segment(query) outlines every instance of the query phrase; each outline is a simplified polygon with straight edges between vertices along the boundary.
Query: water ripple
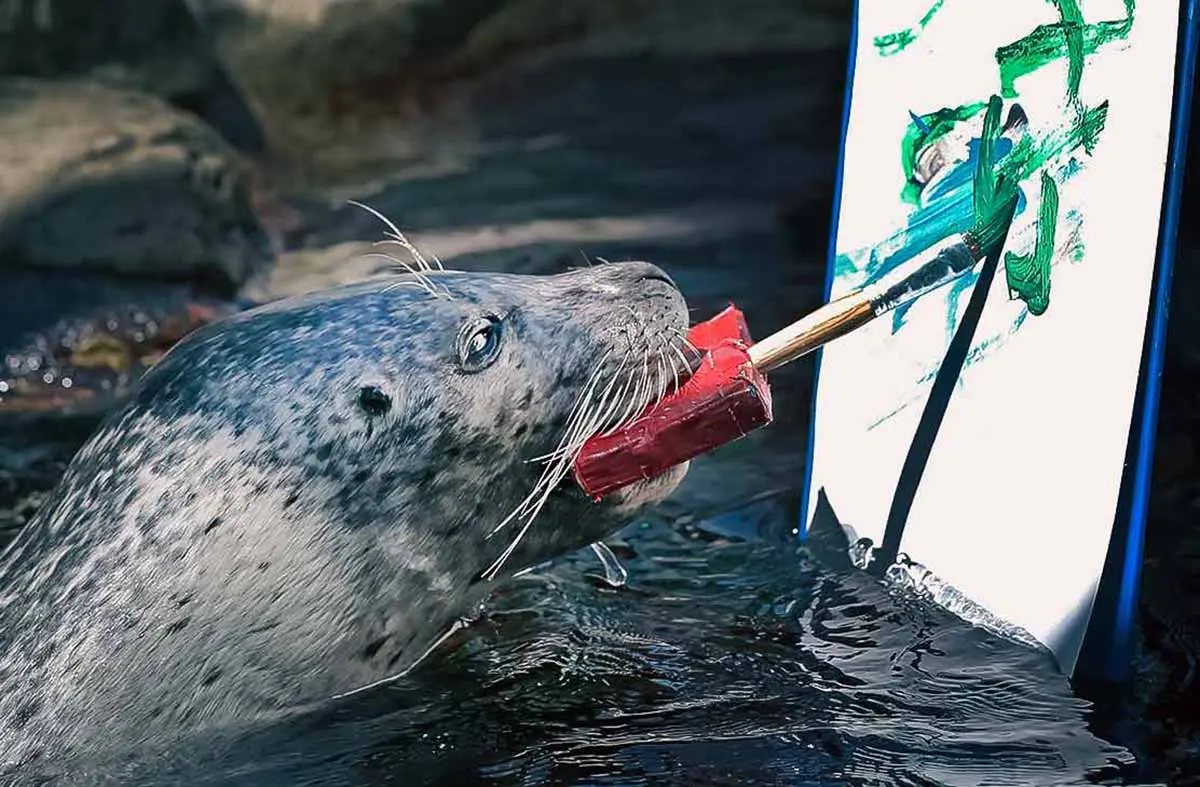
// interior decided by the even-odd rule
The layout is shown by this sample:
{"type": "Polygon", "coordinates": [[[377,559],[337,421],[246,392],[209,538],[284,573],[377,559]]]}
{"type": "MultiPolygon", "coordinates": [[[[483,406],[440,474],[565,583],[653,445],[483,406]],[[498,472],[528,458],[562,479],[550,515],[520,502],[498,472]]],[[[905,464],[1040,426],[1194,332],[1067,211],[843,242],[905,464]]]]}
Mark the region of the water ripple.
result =
{"type": "Polygon", "coordinates": [[[596,571],[589,551],[523,577],[494,601],[489,617],[458,650],[398,685],[268,730],[206,735],[168,761],[142,759],[109,784],[155,784],[183,779],[192,784],[319,785],[558,785],[1060,785],[1112,780],[1128,755],[1088,731],[1089,704],[1075,697],[1047,655],[967,624],[918,598],[907,597],[858,572],[833,573],[787,540],[736,540],[697,528],[655,524],[630,533],[629,587],[618,591],[587,578],[596,571]]]}

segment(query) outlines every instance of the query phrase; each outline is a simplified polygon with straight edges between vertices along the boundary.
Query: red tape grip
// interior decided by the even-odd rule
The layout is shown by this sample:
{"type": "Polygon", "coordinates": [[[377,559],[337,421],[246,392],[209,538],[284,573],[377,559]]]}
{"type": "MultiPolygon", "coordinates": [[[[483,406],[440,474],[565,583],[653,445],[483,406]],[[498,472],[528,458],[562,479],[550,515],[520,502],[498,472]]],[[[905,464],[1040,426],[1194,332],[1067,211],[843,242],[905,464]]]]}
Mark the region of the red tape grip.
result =
{"type": "Polygon", "coordinates": [[[771,393],[765,377],[753,367],[747,351],[752,341],[743,313],[732,305],[713,318],[690,329],[688,339],[704,356],[699,367],[679,389],[653,404],[627,426],[608,436],[595,436],[585,444],[574,465],[574,477],[586,493],[598,500],[605,494],[638,481],[654,478],[676,465],[735,440],[772,421],[771,393]]]}

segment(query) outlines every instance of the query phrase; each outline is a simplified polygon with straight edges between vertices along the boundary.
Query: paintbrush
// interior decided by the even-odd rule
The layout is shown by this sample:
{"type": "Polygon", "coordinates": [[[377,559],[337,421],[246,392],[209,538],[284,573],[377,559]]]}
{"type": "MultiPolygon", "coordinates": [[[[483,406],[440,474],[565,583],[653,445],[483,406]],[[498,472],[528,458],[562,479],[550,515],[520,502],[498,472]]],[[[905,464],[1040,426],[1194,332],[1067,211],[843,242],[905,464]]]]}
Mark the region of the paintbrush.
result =
{"type": "Polygon", "coordinates": [[[695,371],[678,389],[648,407],[640,416],[617,432],[594,437],[584,445],[574,465],[575,479],[595,499],[634,482],[655,477],[672,467],[742,437],[772,420],[772,400],[765,374],[795,360],[971,271],[1005,235],[1012,212],[1009,204],[969,231],[947,237],[876,281],[828,303],[759,342],[753,343],[743,315],[734,305],[688,332],[689,343],[703,356],[695,371]]]}

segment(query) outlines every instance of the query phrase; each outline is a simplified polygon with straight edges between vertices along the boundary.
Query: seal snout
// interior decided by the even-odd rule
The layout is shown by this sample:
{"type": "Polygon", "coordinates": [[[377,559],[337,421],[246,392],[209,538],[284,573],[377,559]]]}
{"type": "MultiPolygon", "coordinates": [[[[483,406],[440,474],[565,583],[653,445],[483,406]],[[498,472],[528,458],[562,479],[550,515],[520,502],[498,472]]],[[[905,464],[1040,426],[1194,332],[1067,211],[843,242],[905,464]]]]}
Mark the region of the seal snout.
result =
{"type": "Polygon", "coordinates": [[[622,264],[624,276],[634,287],[643,287],[649,284],[664,284],[673,290],[679,292],[679,287],[672,277],[656,265],[646,262],[637,261],[622,264]]]}
{"type": "Polygon", "coordinates": [[[640,261],[606,263],[574,272],[574,276],[582,279],[584,288],[592,288],[599,294],[629,294],[643,290],[648,286],[656,288],[664,286],[678,293],[679,289],[675,281],[662,269],[651,263],[640,261]]]}
{"type": "Polygon", "coordinates": [[[646,264],[649,268],[640,274],[637,280],[637,284],[643,284],[649,282],[656,282],[663,283],[675,290],[680,290],[675,281],[664,271],[652,265],[646,264]]]}

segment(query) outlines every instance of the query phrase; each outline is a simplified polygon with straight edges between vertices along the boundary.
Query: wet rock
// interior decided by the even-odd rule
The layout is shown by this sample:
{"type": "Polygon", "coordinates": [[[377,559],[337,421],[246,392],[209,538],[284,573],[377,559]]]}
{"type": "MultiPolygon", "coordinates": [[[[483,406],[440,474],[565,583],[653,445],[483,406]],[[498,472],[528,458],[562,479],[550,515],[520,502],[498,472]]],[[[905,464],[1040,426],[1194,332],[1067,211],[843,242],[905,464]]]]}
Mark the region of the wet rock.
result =
{"type": "Polygon", "coordinates": [[[24,267],[77,270],[175,280],[203,281],[219,291],[233,291],[270,264],[273,252],[251,204],[248,173],[230,147],[210,127],[156,98],[87,81],[55,83],[14,77],[0,82],[0,172],[0,268],[24,267]]]}
{"type": "Polygon", "coordinates": [[[93,75],[172,99],[206,91],[217,77],[217,63],[183,0],[0,0],[0,74],[11,76],[53,77],[93,75]]]}
{"type": "Polygon", "coordinates": [[[12,424],[0,421],[0,550],[4,549],[21,528],[29,521],[44,502],[49,492],[62,476],[71,458],[95,423],[93,418],[76,425],[76,438],[63,441],[50,440],[40,429],[18,429],[12,424]]]}
{"type": "Polygon", "coordinates": [[[9,302],[9,312],[0,322],[0,421],[12,413],[69,413],[109,409],[174,344],[196,329],[236,310],[239,304],[198,295],[185,286],[149,282],[109,281],[101,277],[78,275],[60,282],[37,272],[0,273],[0,291],[24,296],[20,300],[42,305],[36,314],[22,303],[9,302]]]}
{"type": "Polygon", "coordinates": [[[845,44],[852,4],[843,0],[629,0],[603,3],[596,0],[512,0],[473,31],[465,54],[481,60],[494,58],[506,51],[528,51],[544,47],[555,61],[589,57],[620,57],[650,55],[704,57],[787,51],[811,51],[845,44]]]}
{"type": "Polygon", "coordinates": [[[108,413],[126,398],[135,382],[174,344],[190,332],[239,308],[241,304],[196,293],[188,284],[119,279],[103,274],[76,273],[68,277],[51,270],[0,270],[0,549],[36,512],[80,446],[108,413]]]}
{"type": "Polygon", "coordinates": [[[412,92],[403,86],[428,79],[435,67],[460,47],[474,25],[501,5],[499,0],[219,0],[190,0],[190,6],[214,43],[221,62],[263,126],[268,145],[278,151],[295,154],[317,153],[355,122],[345,117],[351,91],[390,77],[402,83],[379,102],[385,115],[404,115],[404,102],[412,100],[412,92]]]}
{"type": "Polygon", "coordinates": [[[360,135],[378,118],[414,117],[454,102],[452,88],[511,64],[538,59],[544,64],[589,58],[653,54],[688,57],[821,49],[844,41],[851,3],[839,0],[473,0],[190,0],[193,10],[211,34],[222,62],[253,108],[272,147],[286,154],[321,157],[329,146],[360,135]]]}
{"type": "Polygon", "coordinates": [[[90,78],[117,87],[150,93],[201,117],[240,150],[253,152],[262,149],[261,132],[248,108],[221,68],[208,39],[204,37],[184,0],[0,0],[0,75],[46,78],[90,78]]]}

